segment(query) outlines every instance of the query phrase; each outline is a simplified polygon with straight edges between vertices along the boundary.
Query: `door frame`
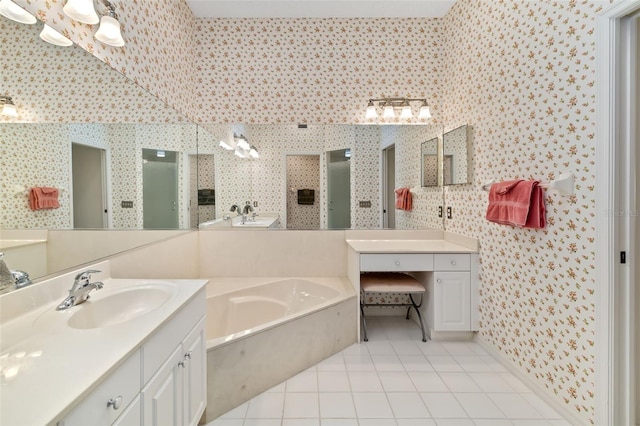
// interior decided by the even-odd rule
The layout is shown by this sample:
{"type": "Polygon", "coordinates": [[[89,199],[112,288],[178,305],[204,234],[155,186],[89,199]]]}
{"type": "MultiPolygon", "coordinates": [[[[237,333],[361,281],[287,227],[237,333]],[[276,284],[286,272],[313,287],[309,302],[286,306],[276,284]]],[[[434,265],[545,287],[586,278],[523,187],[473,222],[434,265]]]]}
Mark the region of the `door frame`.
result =
{"type": "Polygon", "coordinates": [[[628,176],[634,176],[635,171],[634,156],[633,125],[629,120],[632,108],[629,102],[629,90],[633,85],[632,76],[625,72],[634,53],[627,42],[631,32],[624,18],[640,10],[640,0],[614,2],[596,16],[596,78],[597,96],[596,183],[596,282],[601,284],[596,292],[595,395],[595,424],[635,424],[635,397],[634,318],[639,314],[635,310],[634,286],[636,274],[632,263],[620,264],[620,251],[630,253],[629,259],[634,259],[633,249],[635,232],[632,215],[617,214],[624,213],[634,199],[634,185],[629,185],[628,176]]]}
{"type": "MultiPolygon", "coordinates": [[[[388,188],[388,169],[389,163],[388,159],[389,155],[389,150],[393,148],[394,152],[394,171],[395,169],[395,154],[396,144],[392,143],[381,148],[381,161],[382,165],[381,168],[382,172],[381,193],[381,219],[380,224],[383,229],[389,229],[389,212],[391,209],[395,209],[395,204],[388,205],[388,190],[395,191],[395,184],[393,188],[388,188]]],[[[394,227],[391,229],[396,229],[395,216],[394,217],[394,227]]]]}
{"type": "Polygon", "coordinates": [[[88,143],[71,141],[69,144],[68,156],[69,154],[69,185],[70,217],[70,225],[72,229],[74,223],[73,192],[73,144],[86,146],[95,149],[101,150],[102,184],[102,203],[103,229],[113,229],[113,216],[111,213],[113,208],[112,203],[111,161],[111,153],[110,148],[88,143]]]}
{"type": "Polygon", "coordinates": [[[320,229],[322,229],[323,223],[322,214],[323,208],[322,208],[324,201],[323,188],[323,184],[325,177],[325,170],[323,170],[322,157],[322,151],[292,151],[290,152],[286,152],[282,154],[283,192],[283,198],[284,204],[283,214],[280,216],[281,228],[287,229],[287,208],[288,192],[289,188],[287,186],[287,156],[319,156],[319,180],[320,178],[319,187],[318,201],[320,204],[320,229]]]}

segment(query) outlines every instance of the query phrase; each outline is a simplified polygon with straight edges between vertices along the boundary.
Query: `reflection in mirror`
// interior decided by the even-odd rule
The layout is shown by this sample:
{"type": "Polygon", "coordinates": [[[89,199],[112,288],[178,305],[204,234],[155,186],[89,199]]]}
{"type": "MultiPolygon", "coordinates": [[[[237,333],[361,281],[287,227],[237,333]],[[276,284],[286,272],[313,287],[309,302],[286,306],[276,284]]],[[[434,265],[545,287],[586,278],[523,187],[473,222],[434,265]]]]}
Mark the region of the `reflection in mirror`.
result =
{"type": "MultiPolygon", "coordinates": [[[[287,185],[287,156],[320,156],[320,186],[314,197],[320,209],[319,229],[350,226],[351,229],[381,229],[383,222],[383,176],[381,160],[383,149],[395,146],[396,178],[391,193],[398,187],[411,187],[413,191],[413,211],[396,211],[396,229],[443,229],[442,219],[437,216],[437,208],[442,203],[442,187],[422,188],[420,164],[421,143],[443,134],[441,127],[433,125],[307,125],[257,124],[229,125],[212,124],[200,126],[198,154],[214,154],[215,186],[216,202],[214,219],[199,220],[201,230],[233,226],[237,212],[230,212],[231,205],[243,205],[246,200],[250,200],[257,214],[277,217],[280,228],[288,228],[292,213],[287,211],[287,200],[292,188],[287,185]],[[331,153],[336,150],[343,159],[349,153],[349,184],[342,187],[349,190],[349,220],[342,221],[340,226],[330,223],[329,168],[331,153]],[[231,144],[234,133],[244,135],[258,150],[260,157],[256,159],[238,158],[233,152],[220,148],[220,141],[231,144]],[[230,215],[232,220],[225,220],[230,215]]],[[[296,197],[299,190],[313,189],[304,184],[294,190],[296,197]]]]}
{"type": "Polygon", "coordinates": [[[438,147],[439,143],[439,139],[436,137],[422,143],[421,160],[422,158],[422,186],[424,187],[439,186],[441,183],[439,170],[440,170],[439,152],[438,147]]]}
{"type": "Polygon", "coordinates": [[[350,220],[350,208],[351,204],[350,183],[350,171],[351,149],[340,149],[327,152],[327,189],[328,229],[347,229],[351,227],[350,220]]]}
{"type": "Polygon", "coordinates": [[[466,184],[470,182],[469,163],[470,147],[467,133],[468,129],[468,125],[464,125],[443,134],[443,177],[444,185],[466,184]]]}
{"type": "Polygon", "coordinates": [[[22,25],[0,16],[0,30],[3,35],[3,53],[0,58],[2,77],[0,92],[9,92],[17,108],[18,118],[0,117],[0,151],[7,166],[0,169],[2,180],[0,187],[0,247],[10,268],[26,270],[34,279],[174,235],[176,231],[143,231],[144,213],[154,200],[143,196],[143,149],[172,151],[177,153],[178,189],[175,209],[178,214],[178,223],[161,228],[187,229],[191,226],[190,197],[189,183],[198,168],[189,166],[188,155],[197,153],[196,126],[128,79],[78,46],[60,47],[43,42],[38,35],[42,25],[22,25]],[[58,189],[59,208],[30,210],[28,194],[32,187],[54,187],[58,189]],[[101,175],[105,180],[93,189],[80,183],[101,175]],[[84,211],[82,206],[91,206],[93,211],[84,211]]]}

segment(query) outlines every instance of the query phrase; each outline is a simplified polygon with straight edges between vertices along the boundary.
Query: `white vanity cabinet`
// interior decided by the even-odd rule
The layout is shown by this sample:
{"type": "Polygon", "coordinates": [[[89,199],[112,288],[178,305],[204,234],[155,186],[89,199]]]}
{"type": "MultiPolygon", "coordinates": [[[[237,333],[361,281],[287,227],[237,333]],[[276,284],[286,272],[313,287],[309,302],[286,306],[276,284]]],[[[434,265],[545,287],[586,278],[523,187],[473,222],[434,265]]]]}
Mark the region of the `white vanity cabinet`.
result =
{"type": "Polygon", "coordinates": [[[201,290],[163,325],[153,333],[123,362],[99,384],[59,422],[57,426],[116,425],[124,426],[133,425],[197,425],[204,411],[206,403],[206,350],[204,329],[205,319],[205,291],[201,290]]]}

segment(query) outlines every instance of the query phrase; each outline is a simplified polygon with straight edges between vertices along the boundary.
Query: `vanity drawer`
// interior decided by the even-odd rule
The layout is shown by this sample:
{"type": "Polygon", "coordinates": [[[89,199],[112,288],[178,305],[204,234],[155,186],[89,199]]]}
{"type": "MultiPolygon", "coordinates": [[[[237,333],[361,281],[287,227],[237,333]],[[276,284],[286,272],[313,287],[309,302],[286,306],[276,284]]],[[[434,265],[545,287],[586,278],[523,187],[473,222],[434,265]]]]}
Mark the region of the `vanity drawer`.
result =
{"type": "Polygon", "coordinates": [[[141,372],[141,352],[137,350],[79,403],[58,425],[71,426],[75,425],[84,426],[89,424],[96,425],[111,425],[140,392],[141,372]],[[108,405],[109,400],[114,400],[118,409],[108,405]]]}
{"type": "Polygon", "coordinates": [[[402,272],[407,271],[433,271],[433,254],[417,253],[368,253],[360,255],[360,270],[364,272],[381,272],[385,271],[390,272],[398,271],[402,272]]]}
{"type": "Polygon", "coordinates": [[[470,258],[470,254],[434,254],[435,271],[469,271],[471,265],[470,258]]]}

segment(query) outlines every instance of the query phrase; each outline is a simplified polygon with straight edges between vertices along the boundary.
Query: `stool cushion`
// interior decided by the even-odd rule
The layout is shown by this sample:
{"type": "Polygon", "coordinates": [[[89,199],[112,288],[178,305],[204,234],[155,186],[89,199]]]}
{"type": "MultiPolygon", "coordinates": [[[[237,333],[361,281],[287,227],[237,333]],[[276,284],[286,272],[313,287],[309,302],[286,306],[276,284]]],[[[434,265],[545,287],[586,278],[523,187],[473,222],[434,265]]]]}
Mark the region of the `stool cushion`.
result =
{"type": "Polygon", "coordinates": [[[390,272],[377,272],[375,273],[364,273],[360,275],[360,288],[365,292],[371,292],[384,293],[388,292],[401,293],[421,293],[425,292],[424,286],[414,278],[406,274],[390,272]]]}

